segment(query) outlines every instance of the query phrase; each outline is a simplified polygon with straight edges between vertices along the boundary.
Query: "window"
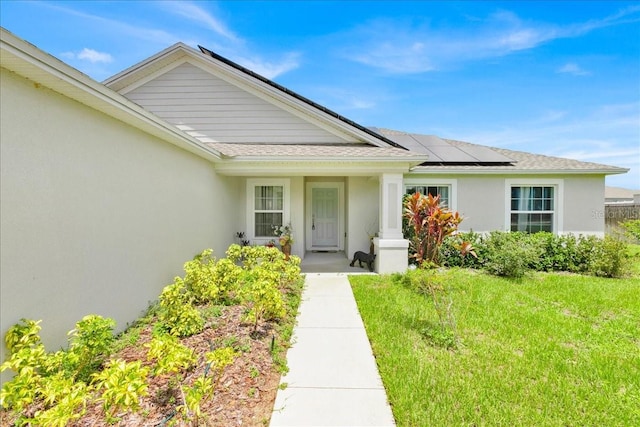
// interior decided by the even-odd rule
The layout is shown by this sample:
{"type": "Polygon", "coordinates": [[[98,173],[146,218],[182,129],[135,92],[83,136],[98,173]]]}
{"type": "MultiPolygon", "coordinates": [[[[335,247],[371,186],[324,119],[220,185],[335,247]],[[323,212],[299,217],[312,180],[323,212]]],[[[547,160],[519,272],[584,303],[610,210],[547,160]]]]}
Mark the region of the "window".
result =
{"type": "Polygon", "coordinates": [[[284,206],[283,200],[284,192],[283,186],[268,186],[255,186],[254,223],[255,226],[254,231],[254,237],[268,237],[273,235],[273,226],[279,226],[283,225],[284,206]]]}
{"type": "Polygon", "coordinates": [[[288,180],[279,180],[267,179],[263,180],[251,179],[247,181],[247,205],[248,209],[247,226],[251,237],[258,239],[264,239],[269,240],[274,238],[273,226],[281,226],[287,223],[288,211],[288,180]]]}
{"type": "Polygon", "coordinates": [[[554,195],[555,186],[511,186],[510,208],[511,212],[510,217],[510,231],[521,231],[529,233],[534,233],[543,231],[550,232],[554,232],[555,199],[554,195]]]}
{"type": "Polygon", "coordinates": [[[441,195],[440,202],[441,206],[446,206],[444,207],[450,208],[450,200],[451,202],[450,193],[450,185],[405,185],[405,195],[409,194],[413,194],[419,191],[422,195],[426,195],[430,194],[434,197],[438,195],[441,195]]]}

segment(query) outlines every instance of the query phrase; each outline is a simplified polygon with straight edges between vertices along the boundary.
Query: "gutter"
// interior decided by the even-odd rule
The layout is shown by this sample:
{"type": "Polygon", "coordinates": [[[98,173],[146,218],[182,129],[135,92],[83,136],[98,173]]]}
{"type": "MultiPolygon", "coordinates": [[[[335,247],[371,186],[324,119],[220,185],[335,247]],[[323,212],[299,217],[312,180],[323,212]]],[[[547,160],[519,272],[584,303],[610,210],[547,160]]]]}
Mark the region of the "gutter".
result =
{"type": "Polygon", "coordinates": [[[411,169],[410,173],[419,174],[461,174],[468,175],[505,174],[503,175],[519,174],[568,175],[600,174],[611,175],[622,174],[627,173],[630,169],[623,168],[615,169],[588,169],[584,170],[574,169],[563,169],[559,170],[551,169],[502,169],[494,168],[472,169],[459,169],[455,168],[447,169],[430,169],[427,167],[419,166],[411,169]]]}

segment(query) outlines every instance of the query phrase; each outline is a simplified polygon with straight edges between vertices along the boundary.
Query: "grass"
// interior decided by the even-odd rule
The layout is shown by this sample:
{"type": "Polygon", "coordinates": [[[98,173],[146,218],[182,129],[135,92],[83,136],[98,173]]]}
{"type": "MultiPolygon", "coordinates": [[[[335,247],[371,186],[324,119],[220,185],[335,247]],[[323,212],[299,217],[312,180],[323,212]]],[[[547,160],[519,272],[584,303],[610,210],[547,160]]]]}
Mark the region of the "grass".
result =
{"type": "Polygon", "coordinates": [[[455,269],[437,273],[444,297],[452,302],[450,316],[435,308],[432,298],[390,276],[350,276],[351,282],[398,426],[452,425],[621,426],[640,425],[640,278],[607,279],[576,275],[535,273],[518,282],[491,276],[482,272],[455,269]],[[457,339],[457,346],[451,348],[432,339],[433,331],[444,328],[457,339]]]}

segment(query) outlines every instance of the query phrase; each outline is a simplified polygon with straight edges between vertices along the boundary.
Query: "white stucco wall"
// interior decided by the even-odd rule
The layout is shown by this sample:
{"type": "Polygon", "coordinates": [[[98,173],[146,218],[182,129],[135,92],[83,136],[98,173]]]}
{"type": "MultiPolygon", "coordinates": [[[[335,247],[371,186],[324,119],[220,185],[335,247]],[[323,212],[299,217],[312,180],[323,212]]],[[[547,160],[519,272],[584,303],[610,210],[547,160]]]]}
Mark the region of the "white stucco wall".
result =
{"type": "Polygon", "coordinates": [[[459,228],[462,231],[466,231],[487,232],[495,230],[504,230],[505,204],[504,192],[505,184],[504,177],[470,176],[460,176],[457,180],[457,209],[464,219],[459,228]]]}
{"type": "MultiPolygon", "coordinates": [[[[115,318],[120,330],[133,321],[176,275],[183,275],[182,264],[207,246],[221,254],[233,240],[232,230],[237,229],[238,179],[218,176],[210,162],[151,136],[3,69],[1,74],[0,197],[0,260],[0,332],[3,336],[7,329],[22,318],[42,319],[42,338],[49,351],[66,345],[66,334],[84,315],[92,313],[115,318]]],[[[6,349],[2,346],[1,360],[6,357],[6,349]]]]}
{"type": "Polygon", "coordinates": [[[564,179],[564,216],[563,221],[564,233],[583,234],[592,234],[604,236],[605,226],[604,204],[605,176],[581,175],[568,177],[564,179]]]}
{"type": "Polygon", "coordinates": [[[462,231],[488,232],[495,230],[509,230],[505,220],[508,216],[506,203],[508,186],[510,182],[539,184],[544,185],[549,184],[563,187],[558,192],[557,209],[559,226],[557,231],[561,233],[604,235],[604,192],[605,180],[603,175],[445,175],[422,175],[413,174],[405,176],[413,182],[421,180],[427,183],[450,180],[455,180],[457,197],[454,204],[464,219],[459,228],[462,231]]]}

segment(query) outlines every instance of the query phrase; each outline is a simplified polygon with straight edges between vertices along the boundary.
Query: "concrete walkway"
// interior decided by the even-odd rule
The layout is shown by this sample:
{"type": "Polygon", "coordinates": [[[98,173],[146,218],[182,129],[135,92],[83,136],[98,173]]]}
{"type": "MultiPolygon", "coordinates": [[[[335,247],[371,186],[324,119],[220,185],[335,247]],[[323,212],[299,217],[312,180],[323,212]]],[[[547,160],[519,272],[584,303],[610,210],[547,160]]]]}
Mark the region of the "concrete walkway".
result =
{"type": "Polygon", "coordinates": [[[294,426],[395,426],[395,424],[360,315],[346,275],[341,273],[333,274],[307,274],[292,345],[287,354],[289,373],[280,379],[287,387],[278,391],[270,424],[271,427],[294,426]]]}

